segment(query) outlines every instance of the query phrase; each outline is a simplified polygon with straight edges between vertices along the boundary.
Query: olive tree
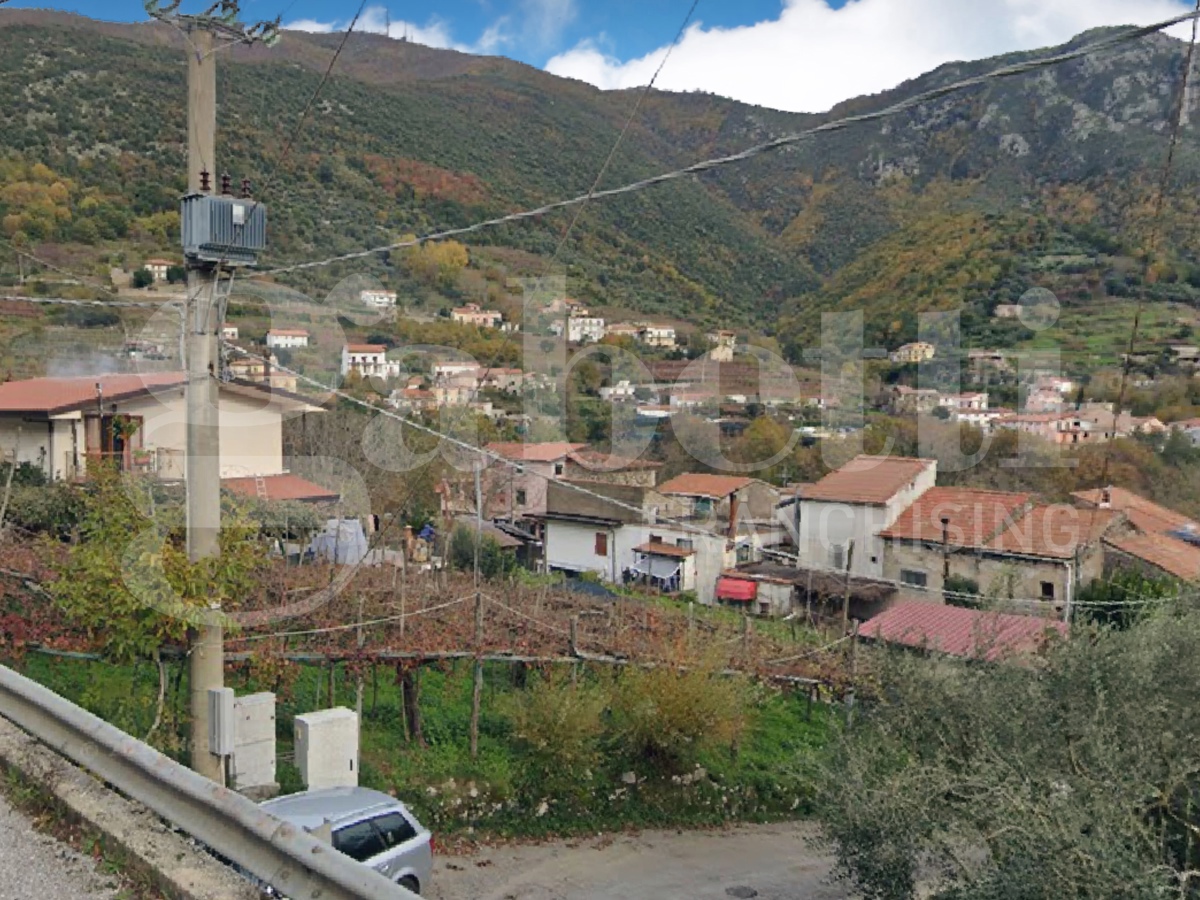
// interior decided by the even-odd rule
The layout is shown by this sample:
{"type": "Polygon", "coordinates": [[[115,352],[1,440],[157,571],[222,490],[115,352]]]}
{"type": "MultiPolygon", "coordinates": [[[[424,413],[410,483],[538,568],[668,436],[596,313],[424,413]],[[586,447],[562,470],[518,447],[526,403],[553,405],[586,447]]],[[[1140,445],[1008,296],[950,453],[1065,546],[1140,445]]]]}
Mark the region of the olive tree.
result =
{"type": "Polygon", "coordinates": [[[1200,614],[1158,614],[1125,629],[1077,628],[1070,640],[1057,642],[1034,661],[991,665],[969,664],[908,653],[883,652],[878,661],[878,695],[857,723],[834,742],[820,780],[818,812],[835,856],[837,873],[870,899],[903,900],[921,894],[945,900],[999,900],[1003,898],[1151,898],[1200,897],[1200,614]]]}

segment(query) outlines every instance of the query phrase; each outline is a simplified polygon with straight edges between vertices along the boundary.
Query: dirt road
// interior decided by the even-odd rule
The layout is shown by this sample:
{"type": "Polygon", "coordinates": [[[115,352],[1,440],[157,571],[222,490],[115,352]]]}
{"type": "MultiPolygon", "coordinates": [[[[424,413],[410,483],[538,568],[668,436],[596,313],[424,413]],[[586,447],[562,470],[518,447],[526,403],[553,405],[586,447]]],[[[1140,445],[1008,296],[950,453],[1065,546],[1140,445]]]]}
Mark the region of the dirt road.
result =
{"type": "Polygon", "coordinates": [[[841,900],[850,896],[843,887],[827,883],[831,861],[812,849],[806,840],[815,832],[809,823],[785,823],[770,825],[739,826],[720,831],[702,832],[648,831],[635,834],[482,850],[476,856],[440,856],[435,863],[434,884],[426,894],[433,900],[674,900],[723,900],[754,897],[763,900],[841,900]]]}

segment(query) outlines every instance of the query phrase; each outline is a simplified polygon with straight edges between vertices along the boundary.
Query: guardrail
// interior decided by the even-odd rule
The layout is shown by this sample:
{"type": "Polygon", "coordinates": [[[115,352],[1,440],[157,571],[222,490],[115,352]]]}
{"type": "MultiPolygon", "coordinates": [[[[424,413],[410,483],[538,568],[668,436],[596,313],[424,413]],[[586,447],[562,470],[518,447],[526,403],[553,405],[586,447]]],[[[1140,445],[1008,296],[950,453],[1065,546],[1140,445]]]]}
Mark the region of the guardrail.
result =
{"type": "Polygon", "coordinates": [[[0,666],[0,714],[67,758],[106,781],[292,900],[419,900],[418,896],[300,829],[273,816],[242,795],[214,783],[11,669],[0,666]]]}

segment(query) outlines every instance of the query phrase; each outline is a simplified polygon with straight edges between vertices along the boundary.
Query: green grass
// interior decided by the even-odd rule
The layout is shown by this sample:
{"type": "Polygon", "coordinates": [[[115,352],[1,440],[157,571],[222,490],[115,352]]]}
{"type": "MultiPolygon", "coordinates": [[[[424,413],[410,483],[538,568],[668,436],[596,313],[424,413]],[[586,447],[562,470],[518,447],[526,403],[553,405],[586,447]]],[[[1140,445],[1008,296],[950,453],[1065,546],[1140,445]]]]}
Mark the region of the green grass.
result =
{"type": "MultiPolygon", "coordinates": [[[[360,781],[363,785],[392,792],[410,804],[421,820],[440,834],[467,833],[506,836],[536,836],[629,828],[715,825],[735,820],[767,820],[805,814],[811,795],[810,763],[828,738],[836,716],[822,704],[809,705],[801,695],[756,687],[748,726],[736,747],[709,748],[696,758],[705,773],[695,781],[656,774],[653,766],[608,746],[596,771],[565,795],[545,791],[546,773],[538,771],[513,739],[505,707],[520,695],[509,666],[486,665],[477,759],[470,758],[471,665],[464,663],[420,670],[422,722],[427,747],[406,741],[398,682],[390,668],[365,673],[360,781]],[[621,778],[633,770],[640,780],[631,787],[621,778]]],[[[26,674],[141,738],[153,721],[158,679],[152,666],[126,667],[30,654],[23,664],[26,674]]],[[[285,792],[302,788],[292,757],[294,716],[330,705],[328,667],[297,666],[291,686],[279,692],[277,714],[278,779],[285,792]]],[[[186,677],[176,694],[173,662],[166,720],[153,743],[180,759],[185,752],[182,727],[187,700],[186,677]]],[[[355,707],[355,678],[342,665],[335,674],[335,705],[355,707]]],[[[234,670],[226,680],[239,694],[272,688],[234,670]]],[[[612,669],[580,667],[580,678],[612,679],[612,669]]]]}

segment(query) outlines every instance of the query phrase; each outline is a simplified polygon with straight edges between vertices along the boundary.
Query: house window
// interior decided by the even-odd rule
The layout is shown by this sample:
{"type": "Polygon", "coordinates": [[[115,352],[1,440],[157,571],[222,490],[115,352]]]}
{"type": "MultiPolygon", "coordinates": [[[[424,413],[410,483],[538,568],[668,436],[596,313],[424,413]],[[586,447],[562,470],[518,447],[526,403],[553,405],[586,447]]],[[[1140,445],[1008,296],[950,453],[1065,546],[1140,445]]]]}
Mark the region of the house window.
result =
{"type": "Polygon", "coordinates": [[[769,602],[759,602],[759,614],[762,616],[769,616],[771,611],[769,602]]]}
{"type": "Polygon", "coordinates": [[[1055,597],[1054,583],[1043,581],[1040,583],[1041,595],[1041,599],[1053,601],[1055,597]]]}
{"type": "Polygon", "coordinates": [[[661,535],[655,534],[652,533],[649,538],[649,543],[663,543],[663,539],[661,535]]]}
{"type": "Polygon", "coordinates": [[[694,549],[694,544],[692,540],[680,538],[676,540],[676,544],[680,549],[690,550],[694,549]]]}
{"type": "Polygon", "coordinates": [[[900,574],[900,580],[903,584],[924,589],[927,584],[927,575],[924,571],[916,570],[901,569],[900,574]]]}
{"type": "Polygon", "coordinates": [[[527,502],[527,497],[526,490],[522,489],[517,489],[515,492],[515,503],[524,506],[527,502]]]}
{"type": "Polygon", "coordinates": [[[841,570],[845,568],[845,548],[841,545],[833,545],[830,549],[830,555],[831,565],[833,569],[841,570]]]}
{"type": "Polygon", "coordinates": [[[596,555],[608,557],[608,534],[604,532],[597,532],[595,535],[595,544],[594,551],[596,555]]]}
{"type": "Polygon", "coordinates": [[[556,477],[564,475],[564,464],[560,462],[554,464],[554,473],[556,477]]]}

